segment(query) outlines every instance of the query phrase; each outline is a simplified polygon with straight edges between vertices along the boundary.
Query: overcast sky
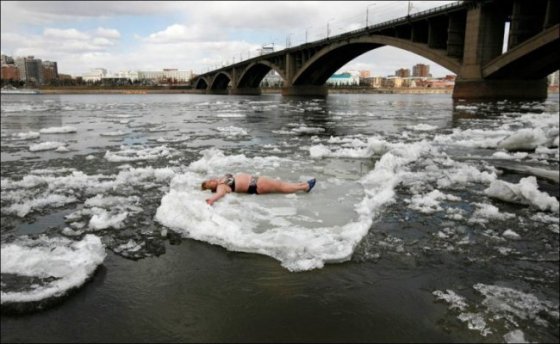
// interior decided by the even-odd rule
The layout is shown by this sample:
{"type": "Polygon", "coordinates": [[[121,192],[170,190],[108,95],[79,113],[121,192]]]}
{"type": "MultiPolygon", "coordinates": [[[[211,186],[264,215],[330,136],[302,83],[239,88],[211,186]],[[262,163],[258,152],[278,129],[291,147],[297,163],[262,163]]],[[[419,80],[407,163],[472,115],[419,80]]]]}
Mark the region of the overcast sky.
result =
{"type": "MultiPolygon", "coordinates": [[[[287,43],[293,46],[309,41],[325,38],[327,34],[333,35],[365,26],[367,20],[369,25],[407,15],[409,1],[361,1],[325,2],[321,1],[249,2],[236,1],[216,2],[187,2],[51,1],[1,1],[1,53],[15,57],[31,55],[44,60],[58,61],[59,72],[79,76],[93,68],[105,68],[111,72],[130,70],[160,70],[164,68],[175,68],[201,73],[218,66],[255,55],[261,46],[274,44],[275,50],[283,49],[287,43]]],[[[428,63],[435,77],[452,73],[448,70],[420,56],[393,47],[383,47],[364,54],[349,63],[340,70],[370,70],[373,75],[387,76],[400,68],[409,68],[418,63],[428,63]]],[[[412,1],[411,14],[446,4],[452,1],[412,1]]]]}

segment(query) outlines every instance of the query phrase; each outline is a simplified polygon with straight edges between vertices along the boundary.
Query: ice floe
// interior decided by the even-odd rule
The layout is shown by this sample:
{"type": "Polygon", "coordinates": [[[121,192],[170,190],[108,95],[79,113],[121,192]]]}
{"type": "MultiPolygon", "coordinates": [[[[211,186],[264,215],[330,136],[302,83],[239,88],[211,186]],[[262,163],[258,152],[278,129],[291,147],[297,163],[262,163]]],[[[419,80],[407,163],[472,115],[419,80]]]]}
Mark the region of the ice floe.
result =
{"type": "Polygon", "coordinates": [[[502,180],[494,180],[484,192],[490,197],[499,199],[503,201],[528,205],[532,205],[543,211],[548,210],[557,213],[559,212],[559,203],[557,199],[549,195],[545,192],[539,191],[537,181],[534,176],[532,176],[521,179],[516,185],[502,180]]]}
{"type": "Polygon", "coordinates": [[[77,132],[77,128],[70,126],[65,126],[61,127],[54,127],[44,128],[39,131],[42,134],[60,134],[73,133],[77,132]]]}
{"type": "Polygon", "coordinates": [[[3,243],[1,249],[1,272],[3,276],[12,275],[9,283],[7,278],[2,278],[1,304],[4,308],[7,304],[36,302],[47,299],[61,297],[70,290],[81,286],[91,277],[99,265],[103,263],[106,256],[105,249],[99,237],[92,235],[86,235],[80,242],[61,237],[50,238],[42,235],[35,239],[23,236],[10,243],[3,243]],[[19,279],[32,280],[36,281],[30,285],[16,282],[19,279]]]}
{"type": "Polygon", "coordinates": [[[121,150],[115,152],[107,151],[104,157],[107,160],[111,162],[140,161],[138,160],[152,160],[157,159],[163,157],[169,157],[173,155],[174,150],[165,146],[151,147],[134,147],[121,146],[121,150]]]}
{"type": "Polygon", "coordinates": [[[29,150],[33,152],[39,151],[54,150],[61,148],[59,147],[64,147],[66,144],[62,142],[52,141],[46,141],[48,142],[37,143],[39,144],[34,144],[29,146],[29,150]]]}

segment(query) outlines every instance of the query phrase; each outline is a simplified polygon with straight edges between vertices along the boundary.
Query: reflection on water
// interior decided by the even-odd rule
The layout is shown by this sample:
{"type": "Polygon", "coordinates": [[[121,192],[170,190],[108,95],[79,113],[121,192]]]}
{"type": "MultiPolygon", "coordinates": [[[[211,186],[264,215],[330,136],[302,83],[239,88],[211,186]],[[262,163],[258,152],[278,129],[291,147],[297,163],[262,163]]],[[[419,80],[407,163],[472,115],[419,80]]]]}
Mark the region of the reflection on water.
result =
{"type": "MultiPolygon", "coordinates": [[[[2,257],[2,291],[14,289],[13,274],[32,274],[39,269],[36,261],[52,258],[57,251],[68,252],[69,242],[49,241],[53,238],[67,238],[80,243],[89,234],[100,238],[108,255],[94,274],[79,280],[73,271],[65,276],[47,266],[42,271],[73,287],[58,285],[52,277],[44,283],[60,290],[62,297],[45,299],[34,305],[33,314],[20,317],[2,314],[2,341],[376,341],[501,342],[508,339],[548,342],[558,340],[558,184],[550,175],[558,171],[558,99],[551,98],[545,103],[453,103],[447,95],[332,95],[325,99],[286,98],[275,95],[230,97],[198,95],[43,95],[39,96],[2,97],[2,247],[29,252],[25,260],[10,263],[2,257]],[[202,200],[208,195],[199,190],[200,181],[210,176],[239,171],[297,181],[316,176],[319,182],[311,194],[257,196],[230,194],[209,211],[202,200]]],[[[27,279],[17,280],[22,297],[41,290],[27,279]]],[[[94,264],[99,257],[92,248],[83,254],[83,264],[94,264]]],[[[2,311],[15,309],[3,301],[2,311]]]]}

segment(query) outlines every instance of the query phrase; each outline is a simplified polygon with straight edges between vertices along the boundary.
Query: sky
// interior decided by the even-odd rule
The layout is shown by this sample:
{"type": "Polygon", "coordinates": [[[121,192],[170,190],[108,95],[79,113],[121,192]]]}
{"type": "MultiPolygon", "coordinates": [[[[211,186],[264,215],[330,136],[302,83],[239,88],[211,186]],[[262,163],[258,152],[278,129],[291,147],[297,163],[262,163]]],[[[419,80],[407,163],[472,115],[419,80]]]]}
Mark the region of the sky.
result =
{"type": "MultiPolygon", "coordinates": [[[[131,1],[1,1],[1,53],[12,57],[32,55],[43,60],[57,61],[59,73],[79,76],[94,68],[104,68],[113,73],[121,71],[154,70],[173,68],[201,73],[256,55],[262,46],[274,46],[275,51],[301,44],[356,29],[407,15],[411,3],[410,14],[447,4],[453,1],[226,1],[179,1],[175,2],[131,1]]],[[[393,75],[399,68],[409,68],[418,63],[429,64],[432,75],[438,77],[453,73],[420,56],[392,47],[382,47],[363,54],[342,67],[339,72],[354,70],[368,70],[375,76],[393,75]]]]}

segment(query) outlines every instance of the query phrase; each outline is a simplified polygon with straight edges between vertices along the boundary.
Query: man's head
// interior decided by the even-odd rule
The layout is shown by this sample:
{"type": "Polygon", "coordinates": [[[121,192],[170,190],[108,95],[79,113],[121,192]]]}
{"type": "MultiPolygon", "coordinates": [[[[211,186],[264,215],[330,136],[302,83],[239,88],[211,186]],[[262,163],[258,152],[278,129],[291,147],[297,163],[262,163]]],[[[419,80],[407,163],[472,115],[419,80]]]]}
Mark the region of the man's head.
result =
{"type": "Polygon", "coordinates": [[[218,180],[216,179],[209,179],[203,182],[202,181],[201,188],[203,190],[210,190],[215,193],[218,185],[218,180]]]}

